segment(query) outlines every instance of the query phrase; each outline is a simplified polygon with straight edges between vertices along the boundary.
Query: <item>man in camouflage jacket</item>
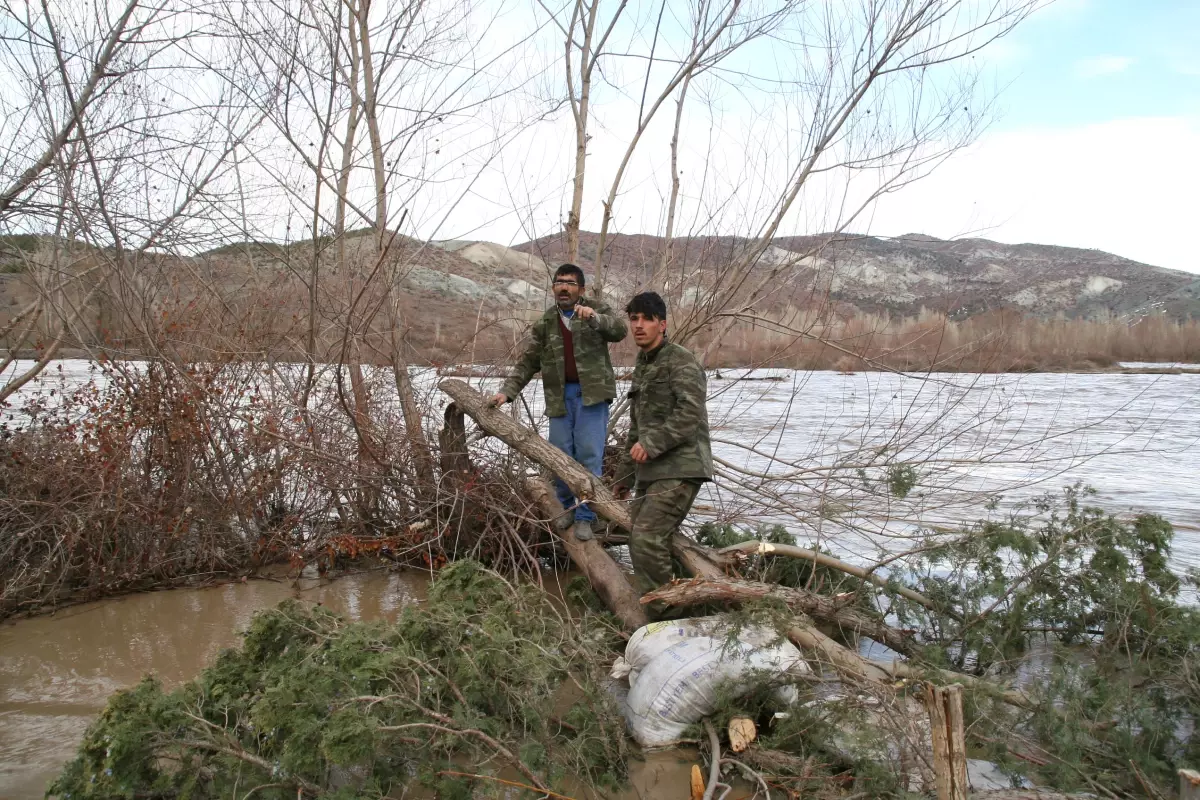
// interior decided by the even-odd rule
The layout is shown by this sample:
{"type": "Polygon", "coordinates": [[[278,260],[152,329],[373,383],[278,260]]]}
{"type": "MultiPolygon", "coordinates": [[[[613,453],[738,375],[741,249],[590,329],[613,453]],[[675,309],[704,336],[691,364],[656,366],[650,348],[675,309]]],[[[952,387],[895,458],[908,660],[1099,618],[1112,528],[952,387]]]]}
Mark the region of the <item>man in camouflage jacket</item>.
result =
{"type": "MultiPolygon", "coordinates": [[[[713,470],[706,400],[706,375],[695,357],[688,349],[666,340],[666,304],[658,294],[649,292],[636,295],[626,307],[633,336],[640,350],[630,390],[630,426],[622,463],[617,473],[618,496],[627,497],[630,485],[636,480],[636,494],[631,507],[630,553],[638,589],[644,594],[675,578],[671,539],[689,511],[702,483],[712,479],[713,470]]],[[[652,617],[661,615],[664,609],[653,604],[646,609],[652,617]]]]}
{"type": "MultiPolygon", "coordinates": [[[[491,401],[496,406],[515,398],[539,370],[542,375],[546,414],[550,418],[549,441],[596,475],[601,476],[609,416],[609,407],[616,394],[616,381],[607,346],[625,339],[627,330],[624,320],[604,303],[582,297],[585,277],[578,266],[563,263],[556,271],[553,286],[556,304],[532,324],[530,341],[514,372],[491,401]]],[[[566,483],[555,478],[556,496],[568,511],[555,524],[562,532],[573,525],[575,537],[582,540],[592,539],[595,514],[586,504],[578,504],[566,483]]]]}

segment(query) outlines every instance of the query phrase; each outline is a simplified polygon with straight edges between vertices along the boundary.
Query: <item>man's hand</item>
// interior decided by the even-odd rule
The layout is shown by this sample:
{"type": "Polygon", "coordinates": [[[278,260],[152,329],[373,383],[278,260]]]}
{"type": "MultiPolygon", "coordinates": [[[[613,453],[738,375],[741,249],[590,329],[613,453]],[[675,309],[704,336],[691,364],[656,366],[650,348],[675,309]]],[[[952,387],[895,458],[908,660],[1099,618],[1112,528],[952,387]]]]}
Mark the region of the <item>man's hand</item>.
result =
{"type": "Polygon", "coordinates": [[[498,392],[488,399],[487,404],[491,407],[498,407],[503,405],[509,401],[509,399],[503,392],[498,392]]]}
{"type": "Polygon", "coordinates": [[[596,312],[593,308],[578,303],[575,308],[575,313],[581,320],[586,321],[596,318],[596,312]]]}
{"type": "Polygon", "coordinates": [[[630,454],[633,461],[639,464],[645,464],[650,458],[650,457],[639,441],[631,449],[630,454]]]}

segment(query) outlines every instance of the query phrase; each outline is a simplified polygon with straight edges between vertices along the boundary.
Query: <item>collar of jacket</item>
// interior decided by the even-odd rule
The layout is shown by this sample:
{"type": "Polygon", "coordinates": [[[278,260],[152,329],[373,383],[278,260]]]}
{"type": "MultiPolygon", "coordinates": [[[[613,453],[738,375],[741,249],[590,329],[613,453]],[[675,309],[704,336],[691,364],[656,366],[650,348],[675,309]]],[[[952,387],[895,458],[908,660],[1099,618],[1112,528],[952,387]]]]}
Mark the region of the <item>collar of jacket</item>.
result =
{"type": "Polygon", "coordinates": [[[659,345],[651,351],[639,351],[638,359],[646,363],[650,363],[654,361],[660,353],[669,342],[665,335],[664,336],[663,340],[659,345]]]}

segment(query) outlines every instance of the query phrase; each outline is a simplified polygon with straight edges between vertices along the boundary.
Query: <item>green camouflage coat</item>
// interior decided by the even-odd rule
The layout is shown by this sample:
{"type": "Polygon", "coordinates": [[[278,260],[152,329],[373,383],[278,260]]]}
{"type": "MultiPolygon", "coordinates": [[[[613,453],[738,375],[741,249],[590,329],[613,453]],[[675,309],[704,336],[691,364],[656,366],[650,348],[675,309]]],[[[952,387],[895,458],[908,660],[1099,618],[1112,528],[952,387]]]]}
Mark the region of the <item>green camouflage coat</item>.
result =
{"type": "Polygon", "coordinates": [[[658,480],[675,479],[712,480],[713,470],[706,400],[706,376],[695,356],[683,346],[668,342],[649,354],[639,352],[629,397],[631,422],[622,463],[617,472],[618,484],[630,486],[635,476],[639,487],[658,480]],[[628,451],[639,441],[650,457],[645,464],[636,465],[628,451]]]}
{"type": "MultiPolygon", "coordinates": [[[[570,321],[575,359],[584,406],[613,400],[616,395],[616,382],[607,344],[622,341],[627,334],[626,321],[603,302],[581,298],[578,304],[589,306],[597,312],[594,319],[582,322],[577,315],[570,321]]],[[[557,306],[552,306],[531,327],[531,339],[512,376],[507,379],[500,391],[513,400],[540,370],[542,376],[546,414],[551,417],[566,416],[564,397],[565,372],[563,339],[558,324],[559,312],[557,306]]]]}

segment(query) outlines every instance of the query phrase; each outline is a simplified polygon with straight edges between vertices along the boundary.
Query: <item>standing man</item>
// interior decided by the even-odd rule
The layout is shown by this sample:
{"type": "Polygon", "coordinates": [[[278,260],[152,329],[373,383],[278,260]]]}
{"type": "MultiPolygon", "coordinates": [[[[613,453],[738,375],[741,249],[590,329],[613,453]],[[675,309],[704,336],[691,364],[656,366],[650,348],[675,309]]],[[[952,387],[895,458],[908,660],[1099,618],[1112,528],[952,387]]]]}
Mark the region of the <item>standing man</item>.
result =
{"type": "MultiPolygon", "coordinates": [[[[610,404],[616,393],[616,381],[607,345],[623,340],[627,333],[625,322],[604,303],[583,298],[585,281],[583,271],[574,264],[563,264],[555,272],[553,287],[556,304],[532,324],[530,342],[512,375],[490,401],[495,407],[515,398],[536,373],[542,372],[546,414],[550,417],[549,441],[599,477],[602,471],[610,404]]],[[[561,533],[573,525],[575,538],[582,540],[592,539],[596,514],[585,504],[578,504],[569,487],[560,479],[555,478],[556,496],[567,510],[554,524],[561,533]]]]}
{"type": "MultiPolygon", "coordinates": [[[[666,340],[666,302],[655,292],[646,292],[634,296],[625,309],[639,354],[630,390],[630,426],[626,444],[627,453],[618,472],[618,498],[628,497],[630,484],[636,479],[636,495],[631,507],[630,554],[639,591],[644,594],[674,579],[671,540],[692,506],[701,484],[712,479],[713,472],[706,398],[706,376],[695,356],[687,349],[666,340]]],[[[661,615],[663,608],[646,607],[652,618],[661,615]]]]}

